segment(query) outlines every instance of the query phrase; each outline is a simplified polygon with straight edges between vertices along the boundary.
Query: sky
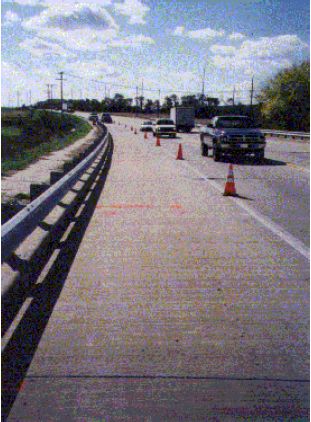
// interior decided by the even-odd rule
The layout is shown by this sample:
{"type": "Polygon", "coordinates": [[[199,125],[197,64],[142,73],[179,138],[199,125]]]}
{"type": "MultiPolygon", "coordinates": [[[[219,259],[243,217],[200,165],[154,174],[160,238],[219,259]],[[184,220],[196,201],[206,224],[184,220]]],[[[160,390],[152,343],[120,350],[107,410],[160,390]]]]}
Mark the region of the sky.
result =
{"type": "Polygon", "coordinates": [[[59,72],[64,72],[64,98],[102,98],[120,93],[127,97],[133,98],[138,94],[154,100],[175,93],[179,96],[202,93],[204,79],[204,94],[225,101],[232,97],[234,87],[236,101],[249,102],[252,76],[256,93],[279,71],[309,58],[310,47],[309,38],[310,0],[93,0],[17,0],[2,2],[2,27],[1,94],[3,106],[15,106],[48,99],[48,84],[52,86],[52,98],[60,98],[59,72]]]}

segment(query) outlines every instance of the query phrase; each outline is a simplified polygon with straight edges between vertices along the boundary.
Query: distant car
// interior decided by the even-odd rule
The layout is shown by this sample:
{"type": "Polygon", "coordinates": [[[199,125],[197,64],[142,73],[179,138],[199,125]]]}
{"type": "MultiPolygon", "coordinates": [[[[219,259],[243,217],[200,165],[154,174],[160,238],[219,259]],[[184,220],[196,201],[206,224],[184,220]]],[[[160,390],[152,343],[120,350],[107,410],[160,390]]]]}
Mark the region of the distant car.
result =
{"type": "Polygon", "coordinates": [[[92,121],[93,123],[98,121],[98,114],[96,112],[92,112],[89,117],[89,119],[88,117],[89,121],[92,121]]]}
{"type": "Polygon", "coordinates": [[[156,136],[166,136],[175,138],[176,136],[176,127],[173,120],[169,119],[158,119],[156,122],[155,126],[153,126],[153,135],[156,136]]]}
{"type": "Polygon", "coordinates": [[[151,121],[145,121],[141,124],[140,129],[140,131],[151,132],[153,131],[153,122],[151,121]]]}
{"type": "Polygon", "coordinates": [[[110,114],[108,113],[103,113],[101,117],[101,122],[104,123],[113,123],[113,121],[110,114]]]}

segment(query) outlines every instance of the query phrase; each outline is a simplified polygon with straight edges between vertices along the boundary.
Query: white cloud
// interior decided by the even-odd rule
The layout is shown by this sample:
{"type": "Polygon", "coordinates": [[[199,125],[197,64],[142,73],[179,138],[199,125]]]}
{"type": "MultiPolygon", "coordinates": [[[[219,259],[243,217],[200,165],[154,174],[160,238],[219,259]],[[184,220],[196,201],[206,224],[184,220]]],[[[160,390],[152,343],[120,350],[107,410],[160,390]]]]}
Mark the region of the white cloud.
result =
{"type": "Polygon", "coordinates": [[[210,51],[215,54],[223,55],[227,56],[231,56],[235,55],[237,50],[236,47],[227,45],[219,45],[215,44],[210,47],[210,51]]]}
{"type": "Polygon", "coordinates": [[[139,35],[134,35],[126,37],[113,40],[110,42],[110,46],[113,47],[130,47],[135,48],[140,47],[146,44],[147,45],[155,44],[154,40],[150,37],[141,34],[139,35]]]}
{"type": "Polygon", "coordinates": [[[117,37],[117,30],[113,29],[108,29],[103,31],[99,31],[93,30],[89,28],[85,28],[77,30],[68,31],[61,29],[55,29],[48,28],[42,29],[39,32],[40,37],[46,38],[53,41],[64,44],[67,49],[73,50],[80,53],[87,52],[100,52],[105,50],[109,44],[109,42],[117,37]]]}
{"type": "Polygon", "coordinates": [[[235,61],[238,66],[243,66],[243,61],[262,61],[268,63],[271,61],[278,61],[287,64],[289,61],[294,62],[309,46],[300,40],[297,35],[280,35],[282,36],[270,37],[262,37],[257,40],[245,40],[239,47],[235,47],[227,45],[218,45],[216,44],[210,47],[211,51],[216,54],[213,59],[214,63],[218,63],[220,64],[228,62],[228,64],[232,63],[231,58],[226,56],[230,56],[234,55],[235,61]]]}
{"type": "Polygon", "coordinates": [[[17,91],[20,98],[20,104],[23,104],[25,102],[24,95],[25,91],[31,88],[29,81],[29,76],[18,66],[12,63],[2,60],[1,65],[1,94],[2,100],[5,105],[10,105],[8,104],[16,106],[17,104],[17,91]]]}
{"type": "MultiPolygon", "coordinates": [[[[161,97],[163,101],[165,96],[175,93],[179,96],[186,95],[186,92],[192,93],[198,91],[198,75],[192,71],[186,70],[172,70],[168,71],[166,67],[160,66],[156,68],[149,66],[141,69],[141,74],[136,77],[139,79],[144,79],[144,86],[156,90],[161,86],[161,97]],[[177,90],[185,91],[185,93],[176,93],[177,90]]],[[[150,92],[146,90],[145,97],[158,99],[158,92],[150,92]]],[[[134,79],[131,83],[135,83],[134,79]]]]}
{"type": "MultiPolygon", "coordinates": [[[[38,15],[27,20],[23,24],[25,29],[36,32],[38,37],[47,41],[60,44],[68,49],[78,52],[101,52],[105,50],[109,47],[130,47],[134,48],[139,47],[145,44],[154,44],[154,40],[141,34],[122,37],[119,34],[119,28],[112,16],[102,7],[95,5],[88,5],[80,3],[73,6],[67,2],[45,10],[38,15]]],[[[41,53],[42,47],[38,48],[31,44],[30,48],[38,55],[41,53]]],[[[26,48],[30,46],[26,43],[26,48]]],[[[58,49],[62,48],[59,45],[58,49]]]]}
{"type": "Polygon", "coordinates": [[[229,39],[234,41],[238,41],[241,40],[245,38],[245,37],[246,36],[241,33],[233,33],[229,35],[229,39]]]}
{"type": "Polygon", "coordinates": [[[22,6],[37,6],[41,4],[41,1],[39,0],[15,0],[14,2],[22,6]]]}
{"type": "Polygon", "coordinates": [[[180,26],[176,27],[176,28],[173,33],[174,36],[181,36],[183,35],[185,31],[185,27],[183,26],[180,26]]]}
{"type": "Polygon", "coordinates": [[[182,26],[178,26],[180,27],[176,27],[172,34],[175,36],[180,36],[188,38],[193,39],[204,41],[209,41],[217,37],[222,37],[226,34],[223,30],[219,30],[219,31],[209,28],[205,28],[197,30],[187,30],[182,26]]]}
{"type": "Polygon", "coordinates": [[[11,25],[13,24],[21,21],[20,17],[15,13],[11,11],[7,11],[4,17],[5,25],[11,25]]]}
{"type": "Polygon", "coordinates": [[[189,31],[188,31],[187,35],[189,38],[203,40],[208,40],[212,39],[216,37],[221,37],[225,34],[223,30],[218,31],[210,28],[204,28],[204,29],[189,31]]]}
{"type": "Polygon", "coordinates": [[[38,15],[23,22],[23,27],[29,31],[34,32],[41,38],[45,38],[50,41],[56,42],[61,44],[67,48],[74,50],[97,52],[105,50],[110,40],[117,38],[119,28],[112,16],[102,6],[78,3],[73,5],[73,2],[67,0],[66,2],[46,9],[38,15]]]}
{"type": "Polygon", "coordinates": [[[74,5],[70,5],[67,3],[62,3],[62,4],[47,8],[38,15],[24,21],[23,25],[26,30],[39,31],[46,28],[57,29],[61,29],[69,31],[86,28],[92,28],[96,30],[102,30],[114,28],[117,29],[118,27],[113,18],[103,7],[95,5],[88,5],[80,3],[74,5]]]}
{"type": "Polygon", "coordinates": [[[280,35],[282,36],[270,37],[262,37],[257,40],[248,40],[244,41],[238,51],[239,57],[243,58],[254,57],[270,59],[269,58],[275,59],[280,58],[282,59],[299,54],[309,46],[302,42],[297,35],[280,35]]]}
{"type": "Polygon", "coordinates": [[[125,16],[129,17],[129,23],[132,24],[144,24],[146,23],[145,18],[147,13],[150,9],[149,7],[145,5],[139,0],[124,0],[124,2],[122,3],[115,3],[114,6],[115,10],[121,14],[125,16]]]}
{"type": "Polygon", "coordinates": [[[21,48],[26,50],[34,57],[40,58],[44,57],[59,56],[70,58],[76,57],[76,55],[70,52],[61,46],[57,44],[35,37],[35,38],[23,40],[19,45],[21,48]]]}
{"type": "Polygon", "coordinates": [[[248,85],[253,75],[255,75],[256,85],[258,86],[279,71],[290,66],[301,59],[308,46],[295,35],[283,35],[274,37],[262,37],[256,40],[245,40],[240,47],[236,48],[228,46],[213,45],[210,49],[215,55],[209,58],[213,66],[213,72],[222,75],[222,85],[231,82],[241,86],[246,80],[248,85]]]}
{"type": "Polygon", "coordinates": [[[11,78],[17,81],[23,74],[22,70],[14,64],[6,61],[2,61],[1,66],[2,70],[1,75],[3,78],[11,78]]]}
{"type": "MultiPolygon", "coordinates": [[[[80,4],[82,4],[86,6],[107,6],[112,4],[112,0],[86,0],[82,1],[76,0],[62,0],[61,5],[64,7],[71,7],[80,4]]],[[[59,6],[59,4],[53,0],[14,0],[14,3],[16,3],[22,6],[31,6],[52,7],[59,6]]]]}
{"type": "Polygon", "coordinates": [[[69,64],[67,63],[64,67],[64,71],[75,75],[84,78],[87,76],[88,79],[104,80],[108,77],[116,76],[120,74],[115,68],[115,67],[98,60],[88,61],[79,60],[69,64]]]}

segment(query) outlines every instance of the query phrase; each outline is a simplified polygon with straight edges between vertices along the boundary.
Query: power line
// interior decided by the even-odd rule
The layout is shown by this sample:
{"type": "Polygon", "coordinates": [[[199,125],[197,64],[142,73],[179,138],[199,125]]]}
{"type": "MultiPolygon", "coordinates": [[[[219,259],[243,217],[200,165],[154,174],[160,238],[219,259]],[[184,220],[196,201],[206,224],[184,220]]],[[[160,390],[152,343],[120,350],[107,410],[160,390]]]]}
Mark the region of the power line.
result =
{"type": "MultiPolygon", "coordinates": [[[[73,73],[67,73],[68,76],[89,82],[92,82],[104,85],[108,85],[111,87],[124,88],[122,89],[135,90],[136,86],[127,85],[109,82],[105,82],[100,80],[86,78],[72,74],[73,73]]],[[[161,93],[183,93],[188,94],[192,92],[196,92],[197,94],[197,91],[184,90],[174,89],[169,89],[171,90],[161,88],[161,93]]],[[[214,93],[232,93],[232,89],[229,89],[225,90],[212,90],[209,92],[214,93]]],[[[159,88],[146,88],[144,85],[144,91],[153,92],[159,93],[159,88]]],[[[235,89],[235,92],[249,92],[249,89],[235,89]]],[[[253,89],[253,93],[262,91],[258,89],[253,89]]]]}

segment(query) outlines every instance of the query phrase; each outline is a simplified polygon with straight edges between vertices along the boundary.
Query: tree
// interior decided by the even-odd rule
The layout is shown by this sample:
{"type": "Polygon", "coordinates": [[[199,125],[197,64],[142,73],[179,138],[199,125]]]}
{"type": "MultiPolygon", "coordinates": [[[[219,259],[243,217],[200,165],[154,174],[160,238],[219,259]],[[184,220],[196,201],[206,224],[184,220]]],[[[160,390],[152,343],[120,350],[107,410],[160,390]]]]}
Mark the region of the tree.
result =
{"type": "Polygon", "coordinates": [[[151,99],[147,99],[145,105],[144,109],[145,113],[151,113],[153,110],[154,104],[152,100],[151,99]]]}
{"type": "Polygon", "coordinates": [[[261,110],[264,121],[264,125],[275,128],[291,130],[297,130],[310,131],[310,125],[310,63],[306,61],[299,65],[295,65],[290,68],[280,71],[274,78],[270,80],[257,97],[261,105],[261,110]]]}
{"type": "Polygon", "coordinates": [[[173,106],[173,102],[170,96],[166,96],[165,99],[165,100],[162,107],[164,108],[162,109],[170,110],[173,106]]]}
{"type": "Polygon", "coordinates": [[[194,107],[197,108],[198,106],[198,100],[195,95],[189,95],[181,97],[182,106],[194,107]]]}
{"type": "Polygon", "coordinates": [[[178,106],[179,104],[179,100],[177,95],[175,94],[174,94],[169,97],[171,100],[174,107],[178,106]]]}

